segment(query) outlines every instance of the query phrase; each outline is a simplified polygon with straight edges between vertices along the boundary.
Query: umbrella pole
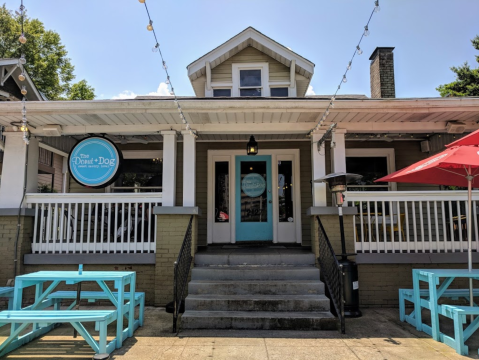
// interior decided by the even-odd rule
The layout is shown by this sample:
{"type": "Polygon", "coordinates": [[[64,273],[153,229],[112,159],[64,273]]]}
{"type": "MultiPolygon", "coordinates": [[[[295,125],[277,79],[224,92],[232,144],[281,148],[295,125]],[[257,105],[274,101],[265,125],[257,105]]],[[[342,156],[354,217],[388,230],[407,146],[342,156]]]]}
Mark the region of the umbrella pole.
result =
{"type": "MultiPolygon", "coordinates": [[[[468,248],[468,268],[470,273],[472,270],[472,229],[471,225],[472,221],[471,222],[472,216],[472,182],[473,178],[470,174],[471,169],[469,167],[469,174],[467,178],[468,182],[468,209],[467,226],[468,248]]],[[[473,278],[469,278],[469,283],[470,307],[474,306],[473,295],[473,284],[472,279],[473,278]]],[[[471,316],[471,323],[474,319],[473,314],[471,316]]]]}

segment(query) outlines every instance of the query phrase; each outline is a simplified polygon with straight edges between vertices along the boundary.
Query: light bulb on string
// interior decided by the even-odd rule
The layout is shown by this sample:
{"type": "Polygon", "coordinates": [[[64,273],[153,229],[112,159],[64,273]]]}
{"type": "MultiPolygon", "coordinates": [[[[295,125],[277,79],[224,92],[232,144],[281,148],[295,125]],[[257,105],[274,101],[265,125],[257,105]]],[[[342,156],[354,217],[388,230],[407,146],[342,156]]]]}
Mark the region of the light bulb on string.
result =
{"type": "Polygon", "coordinates": [[[21,81],[25,81],[26,77],[24,72],[20,73],[18,76],[18,80],[21,81]]]}
{"type": "Polygon", "coordinates": [[[26,64],[26,59],[24,54],[22,54],[19,60],[20,64],[22,65],[26,64]]]}
{"type": "Polygon", "coordinates": [[[335,106],[333,102],[331,101],[329,105],[330,108],[334,108],[334,106],[335,106]]]}
{"type": "Polygon", "coordinates": [[[166,84],[170,84],[170,80],[169,76],[168,76],[165,82],[166,84]]]}
{"type": "Polygon", "coordinates": [[[376,0],[375,3],[374,13],[375,11],[376,13],[380,11],[379,0],[376,0]]]}
{"type": "Polygon", "coordinates": [[[363,52],[360,47],[361,46],[357,45],[357,54],[360,55],[363,53],[363,52]]]}
{"type": "Polygon", "coordinates": [[[367,25],[363,28],[365,29],[364,32],[364,36],[369,36],[370,34],[370,32],[368,28],[368,25],[367,25]]]}
{"type": "Polygon", "coordinates": [[[164,60],[162,63],[163,68],[166,70],[168,68],[166,63],[164,60]]]}
{"type": "Polygon", "coordinates": [[[26,116],[26,114],[27,112],[25,107],[23,107],[22,110],[22,115],[25,116],[26,116]]]}
{"type": "Polygon", "coordinates": [[[18,39],[21,44],[25,44],[27,41],[27,39],[24,35],[24,33],[22,33],[19,38],[20,39],[18,39]]]}
{"type": "Polygon", "coordinates": [[[154,21],[150,20],[148,26],[147,24],[147,29],[148,31],[152,31],[153,29],[153,22],[154,21]]]}
{"type": "Polygon", "coordinates": [[[145,0],[137,0],[142,4],[146,3],[145,2],[145,0]]]}
{"type": "Polygon", "coordinates": [[[25,132],[29,131],[28,130],[28,127],[26,123],[22,123],[22,125],[20,127],[20,131],[25,132]]]}
{"type": "Polygon", "coordinates": [[[325,114],[326,116],[329,115],[330,111],[329,109],[330,108],[326,109],[325,114]]]}
{"type": "Polygon", "coordinates": [[[333,95],[331,99],[331,101],[335,101],[336,99],[335,95],[333,95]]]}
{"type": "Polygon", "coordinates": [[[158,52],[159,50],[159,43],[156,43],[154,47],[152,49],[153,52],[158,52]]]}
{"type": "Polygon", "coordinates": [[[351,71],[352,61],[349,61],[347,68],[348,72],[350,69],[351,71]]]}
{"type": "Polygon", "coordinates": [[[27,90],[25,86],[22,86],[21,90],[21,94],[24,95],[28,94],[27,93],[27,90]]]}
{"type": "MultiPolygon", "coordinates": [[[[347,82],[347,78],[346,75],[343,75],[343,77],[342,82],[345,83],[347,82]]],[[[339,90],[339,85],[338,88],[339,90]]]]}

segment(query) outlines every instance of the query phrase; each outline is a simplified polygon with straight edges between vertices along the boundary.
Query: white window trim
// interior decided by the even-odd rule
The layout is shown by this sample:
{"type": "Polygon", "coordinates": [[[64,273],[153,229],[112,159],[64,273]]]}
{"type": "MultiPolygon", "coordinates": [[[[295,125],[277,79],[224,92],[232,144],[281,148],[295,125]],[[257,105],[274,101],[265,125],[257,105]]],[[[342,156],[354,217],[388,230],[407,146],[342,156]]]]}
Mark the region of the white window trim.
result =
{"type": "Polygon", "coordinates": [[[226,86],[214,87],[212,85],[211,93],[211,97],[214,97],[214,90],[231,90],[231,93],[230,98],[232,95],[232,88],[231,86],[227,87],[226,86]]]}
{"type": "Polygon", "coordinates": [[[288,81],[288,85],[286,85],[275,83],[270,83],[270,95],[271,93],[271,89],[274,88],[286,88],[288,90],[288,94],[287,97],[289,97],[294,96],[291,93],[293,89],[289,86],[289,82],[288,81]]]}
{"type": "MultiPolygon", "coordinates": [[[[259,155],[271,155],[272,159],[272,176],[273,184],[272,189],[273,213],[273,243],[289,243],[291,242],[302,243],[302,238],[300,169],[300,151],[297,149],[260,149],[259,155]],[[278,196],[277,186],[274,185],[278,178],[278,169],[277,160],[293,160],[293,175],[294,193],[294,223],[279,223],[278,196]],[[294,226],[295,239],[284,238],[285,232],[279,234],[285,226],[294,226]]],[[[207,186],[207,240],[208,244],[217,243],[235,243],[236,233],[235,218],[236,220],[235,205],[235,156],[240,155],[245,155],[245,150],[208,150],[208,162],[207,169],[208,173],[207,186]],[[230,212],[229,216],[230,220],[228,223],[216,223],[214,220],[214,161],[229,161],[230,193],[230,212]]]]}
{"type": "Polygon", "coordinates": [[[254,88],[261,88],[261,97],[270,97],[269,68],[269,63],[232,63],[232,78],[233,82],[232,97],[240,97],[240,70],[261,70],[261,87],[251,87],[254,88]]]}
{"type": "MultiPolygon", "coordinates": [[[[346,157],[387,157],[387,165],[388,175],[396,171],[395,160],[395,152],[394,148],[370,148],[366,149],[362,148],[346,148],[346,157]]],[[[391,191],[397,191],[397,183],[390,183],[390,187],[391,191]]]]}

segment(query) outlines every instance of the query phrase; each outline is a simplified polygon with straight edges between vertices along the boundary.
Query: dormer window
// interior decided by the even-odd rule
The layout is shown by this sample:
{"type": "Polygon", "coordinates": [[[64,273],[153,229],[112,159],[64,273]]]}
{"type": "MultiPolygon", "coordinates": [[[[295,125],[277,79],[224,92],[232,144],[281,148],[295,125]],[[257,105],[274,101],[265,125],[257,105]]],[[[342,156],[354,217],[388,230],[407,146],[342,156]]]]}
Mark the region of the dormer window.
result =
{"type": "Polygon", "coordinates": [[[261,78],[261,69],[253,69],[249,70],[239,70],[240,74],[240,96],[261,96],[262,85],[261,78]]]}
{"type": "Polygon", "coordinates": [[[269,79],[269,67],[268,63],[232,63],[232,79],[233,81],[232,96],[237,97],[265,97],[270,96],[269,79]]]}

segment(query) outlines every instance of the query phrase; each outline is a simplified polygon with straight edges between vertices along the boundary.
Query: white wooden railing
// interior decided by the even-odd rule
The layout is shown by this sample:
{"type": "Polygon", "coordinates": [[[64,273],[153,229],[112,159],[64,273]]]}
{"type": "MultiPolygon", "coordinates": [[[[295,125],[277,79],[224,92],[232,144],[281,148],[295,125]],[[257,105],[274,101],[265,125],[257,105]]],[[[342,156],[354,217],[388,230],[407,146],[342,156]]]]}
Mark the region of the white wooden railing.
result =
{"type": "MultiPolygon", "coordinates": [[[[382,253],[386,252],[403,253],[439,253],[464,252],[468,250],[467,233],[467,191],[388,191],[353,192],[346,192],[345,198],[348,206],[355,206],[358,210],[358,215],[354,216],[354,223],[355,251],[359,253],[382,253]]],[[[479,191],[473,191],[472,216],[472,241],[473,251],[479,251],[478,230],[478,219],[479,191]]]]}
{"type": "Polygon", "coordinates": [[[32,249],[33,253],[134,253],[154,253],[156,249],[156,218],[153,214],[153,207],[162,204],[162,193],[145,193],[77,194],[68,193],[64,194],[49,193],[47,194],[26,194],[26,202],[27,206],[35,209],[35,214],[32,249]]]}

